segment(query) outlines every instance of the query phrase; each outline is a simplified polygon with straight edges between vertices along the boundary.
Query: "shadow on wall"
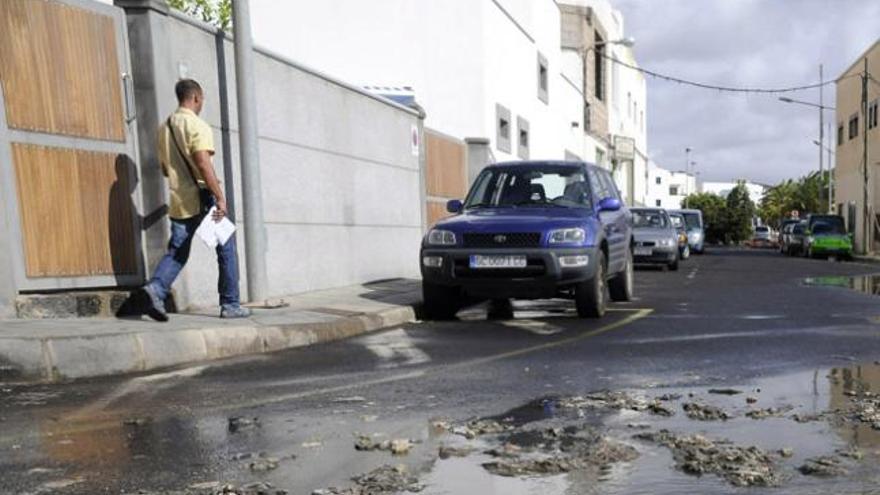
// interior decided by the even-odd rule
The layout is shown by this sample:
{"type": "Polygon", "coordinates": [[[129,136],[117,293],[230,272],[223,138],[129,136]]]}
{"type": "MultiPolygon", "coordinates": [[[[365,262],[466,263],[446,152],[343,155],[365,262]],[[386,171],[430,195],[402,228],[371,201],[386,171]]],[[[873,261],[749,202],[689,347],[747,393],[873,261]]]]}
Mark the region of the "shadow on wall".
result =
{"type": "Polygon", "coordinates": [[[121,154],[116,157],[115,166],[116,177],[111,187],[108,204],[108,237],[113,273],[117,280],[117,286],[124,286],[124,278],[138,274],[137,252],[136,247],[140,242],[141,218],[137,213],[137,208],[132,199],[132,195],[136,190],[138,182],[136,167],[132,159],[126,155],[121,154]]]}

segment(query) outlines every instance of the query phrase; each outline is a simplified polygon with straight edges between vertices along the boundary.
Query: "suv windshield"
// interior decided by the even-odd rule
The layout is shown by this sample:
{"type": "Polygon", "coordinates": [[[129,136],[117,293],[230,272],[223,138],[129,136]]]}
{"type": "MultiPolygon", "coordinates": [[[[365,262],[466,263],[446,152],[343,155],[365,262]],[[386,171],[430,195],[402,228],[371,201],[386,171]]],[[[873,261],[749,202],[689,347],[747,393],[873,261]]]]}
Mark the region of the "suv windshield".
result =
{"type": "Polygon", "coordinates": [[[823,221],[815,223],[812,230],[813,234],[818,235],[841,235],[845,234],[845,230],[842,224],[832,223],[828,223],[823,220],[823,221]]]}
{"type": "Polygon", "coordinates": [[[666,216],[662,211],[640,210],[632,210],[633,227],[638,228],[665,228],[669,226],[666,216]]]}
{"type": "Polygon", "coordinates": [[[702,228],[702,224],[700,216],[698,213],[688,213],[686,212],[682,214],[684,217],[686,225],[688,230],[698,229],[702,228]]]}
{"type": "Polygon", "coordinates": [[[518,207],[541,206],[576,208],[592,208],[591,190],[584,169],[577,167],[547,167],[529,167],[491,168],[482,172],[475,182],[465,202],[465,208],[518,207]]]}

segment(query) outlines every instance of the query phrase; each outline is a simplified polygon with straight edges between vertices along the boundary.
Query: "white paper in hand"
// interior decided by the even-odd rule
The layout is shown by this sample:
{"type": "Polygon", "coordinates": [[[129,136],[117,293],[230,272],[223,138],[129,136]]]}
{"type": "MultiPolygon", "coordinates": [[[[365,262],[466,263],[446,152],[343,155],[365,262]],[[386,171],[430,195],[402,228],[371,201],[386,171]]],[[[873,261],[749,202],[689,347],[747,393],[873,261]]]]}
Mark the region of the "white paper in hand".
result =
{"type": "Polygon", "coordinates": [[[212,207],[196,230],[195,235],[201,239],[209,248],[214,248],[218,245],[224,246],[235,231],[235,225],[226,217],[222,218],[220,222],[214,221],[213,215],[216,209],[212,207]]]}

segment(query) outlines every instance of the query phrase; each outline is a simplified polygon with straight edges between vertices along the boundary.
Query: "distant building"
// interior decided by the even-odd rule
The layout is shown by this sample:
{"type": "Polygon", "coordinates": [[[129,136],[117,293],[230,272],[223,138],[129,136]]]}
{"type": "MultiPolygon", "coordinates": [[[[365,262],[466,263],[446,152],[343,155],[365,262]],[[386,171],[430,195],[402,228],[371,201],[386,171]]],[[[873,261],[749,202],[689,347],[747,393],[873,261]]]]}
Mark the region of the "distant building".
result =
{"type": "Polygon", "coordinates": [[[683,172],[675,172],[662,168],[652,161],[648,161],[648,190],[645,205],[651,207],[660,207],[668,209],[678,209],[684,207],[684,200],[688,194],[697,193],[697,182],[694,175],[683,172]]]}
{"type": "Polygon", "coordinates": [[[739,182],[743,182],[748,190],[751,201],[757,205],[759,204],[769,188],[769,186],[762,184],[752,182],[747,180],[742,181],[722,182],[701,182],[701,192],[713,193],[722,197],[726,198],[733,188],[737,186],[739,182]]]}
{"type": "Polygon", "coordinates": [[[880,196],[880,128],[878,124],[878,103],[880,99],[880,58],[880,38],[864,54],[858,57],[836,82],[836,159],[834,173],[834,195],[836,212],[844,216],[850,231],[854,233],[855,244],[860,251],[873,251],[880,235],[876,224],[880,219],[877,203],[880,196]],[[866,59],[868,63],[868,72],[873,75],[873,81],[868,83],[868,109],[862,109],[862,75],[866,59]],[[864,140],[866,133],[868,166],[867,208],[869,221],[865,229],[864,140]],[[866,246],[866,238],[874,241],[866,246]]]}
{"type": "Polygon", "coordinates": [[[613,170],[620,189],[631,204],[645,200],[646,100],[644,77],[637,72],[616,66],[611,57],[635,65],[632,49],[607,42],[619,41],[624,35],[622,15],[605,0],[449,0],[430,2],[412,2],[397,0],[323,0],[319,2],[263,2],[252,5],[255,41],[260,45],[379,94],[384,86],[411,89],[419,106],[424,109],[429,178],[439,176],[436,191],[428,190],[429,218],[440,216],[441,201],[460,193],[459,188],[443,186],[458,181],[457,174],[440,177],[456,167],[445,162],[463,156],[466,163],[465,187],[487,162],[523,159],[567,159],[594,162],[613,170]]]}

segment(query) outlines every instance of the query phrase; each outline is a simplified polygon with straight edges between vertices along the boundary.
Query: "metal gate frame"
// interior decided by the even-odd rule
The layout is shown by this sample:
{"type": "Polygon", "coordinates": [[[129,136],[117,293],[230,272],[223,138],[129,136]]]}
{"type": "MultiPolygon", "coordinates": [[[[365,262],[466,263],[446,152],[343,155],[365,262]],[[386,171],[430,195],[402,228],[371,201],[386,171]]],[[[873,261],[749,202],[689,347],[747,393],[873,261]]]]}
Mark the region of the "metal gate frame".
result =
{"type": "Polygon", "coordinates": [[[0,90],[0,179],[4,204],[8,224],[10,228],[7,238],[8,248],[11,252],[15,293],[75,289],[129,286],[139,285],[145,278],[144,257],[144,242],[139,214],[143,212],[137,137],[137,125],[134,99],[126,18],[121,8],[88,0],[43,0],[89,11],[112,18],[115,26],[115,38],[117,58],[121,72],[119,76],[120,92],[125,121],[123,126],[125,135],[125,142],[115,142],[8,128],[3,90],[0,90]],[[132,216],[132,231],[137,237],[135,244],[136,274],[63,277],[27,277],[20,211],[12,153],[12,143],[16,143],[127,155],[133,161],[136,177],[129,178],[138,182],[131,196],[135,210],[132,216]]]}

